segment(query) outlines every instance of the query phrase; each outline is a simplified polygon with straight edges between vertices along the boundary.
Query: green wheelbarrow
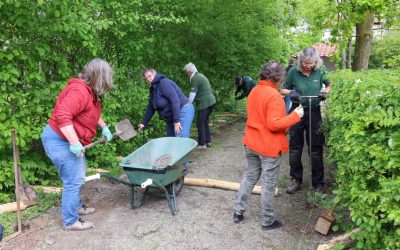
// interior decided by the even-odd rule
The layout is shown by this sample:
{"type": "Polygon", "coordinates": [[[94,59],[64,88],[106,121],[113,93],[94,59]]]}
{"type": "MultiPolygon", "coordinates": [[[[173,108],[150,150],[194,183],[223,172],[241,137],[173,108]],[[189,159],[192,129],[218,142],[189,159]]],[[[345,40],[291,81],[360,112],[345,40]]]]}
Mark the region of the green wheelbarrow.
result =
{"type": "Polygon", "coordinates": [[[182,189],[184,182],[184,177],[187,172],[188,162],[186,158],[191,151],[197,146],[197,142],[191,138],[167,137],[162,137],[150,141],[145,144],[123,159],[119,165],[123,168],[128,178],[129,182],[112,176],[108,174],[100,175],[129,186],[131,189],[131,204],[132,208],[137,208],[141,206],[146,195],[158,196],[167,198],[168,204],[173,215],[177,214],[176,197],[182,189]]]}

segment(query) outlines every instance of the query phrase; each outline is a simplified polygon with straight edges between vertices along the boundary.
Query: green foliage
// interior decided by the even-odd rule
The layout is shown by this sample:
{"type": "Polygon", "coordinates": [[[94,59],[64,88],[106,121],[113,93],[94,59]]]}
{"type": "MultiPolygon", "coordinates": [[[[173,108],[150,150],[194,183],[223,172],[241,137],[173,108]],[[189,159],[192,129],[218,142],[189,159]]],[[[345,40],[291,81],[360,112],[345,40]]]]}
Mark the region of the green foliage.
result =
{"type": "Polygon", "coordinates": [[[327,118],[326,127],[328,134],[328,142],[331,160],[337,164],[336,183],[335,192],[338,196],[335,203],[340,202],[342,206],[348,207],[351,219],[356,226],[361,228],[361,232],[356,237],[358,249],[400,249],[400,209],[398,205],[400,201],[400,196],[398,191],[400,187],[400,110],[400,100],[397,94],[400,90],[399,71],[371,71],[360,73],[354,73],[347,71],[340,71],[330,76],[335,84],[329,98],[329,107],[326,111],[327,118]]]}
{"type": "MultiPolygon", "coordinates": [[[[188,80],[181,68],[191,60],[209,79],[217,97],[217,110],[231,110],[235,108],[232,97],[234,89],[234,77],[239,74],[252,75],[255,79],[265,59],[273,59],[285,62],[290,54],[287,40],[283,35],[288,25],[286,21],[294,18],[286,16],[289,6],[284,0],[250,1],[237,0],[229,1],[216,0],[200,1],[166,0],[155,1],[123,0],[68,1],[64,0],[41,1],[0,1],[0,11],[2,15],[0,33],[0,147],[0,202],[11,201],[14,188],[12,161],[11,129],[15,128],[17,132],[17,142],[21,156],[21,164],[24,181],[30,184],[47,185],[59,185],[57,172],[45,155],[40,140],[40,135],[50,116],[55,103],[55,99],[69,77],[75,77],[85,64],[95,57],[105,58],[114,68],[116,90],[102,98],[103,117],[111,129],[120,120],[127,118],[135,125],[141,123],[148,100],[148,89],[139,75],[143,67],[152,67],[174,80],[187,94],[189,87],[188,80]]],[[[115,168],[118,164],[115,156],[126,156],[143,143],[141,137],[125,142],[118,140],[87,150],[88,167],[115,168]]],[[[148,138],[163,136],[165,132],[165,124],[156,115],[145,133],[148,138]]]]}
{"type": "Polygon", "coordinates": [[[372,51],[369,63],[369,68],[382,69],[400,69],[400,32],[394,31],[383,35],[383,37],[374,41],[372,45],[372,51]]]}
{"type": "MultiPolygon", "coordinates": [[[[60,204],[61,197],[61,193],[45,193],[39,190],[38,190],[36,194],[37,205],[27,208],[21,212],[22,218],[22,223],[27,222],[27,220],[31,220],[37,217],[49,209],[60,204]]],[[[17,222],[17,213],[15,212],[0,213],[0,224],[2,224],[4,228],[3,237],[4,238],[13,233],[13,229],[17,222]]]]}

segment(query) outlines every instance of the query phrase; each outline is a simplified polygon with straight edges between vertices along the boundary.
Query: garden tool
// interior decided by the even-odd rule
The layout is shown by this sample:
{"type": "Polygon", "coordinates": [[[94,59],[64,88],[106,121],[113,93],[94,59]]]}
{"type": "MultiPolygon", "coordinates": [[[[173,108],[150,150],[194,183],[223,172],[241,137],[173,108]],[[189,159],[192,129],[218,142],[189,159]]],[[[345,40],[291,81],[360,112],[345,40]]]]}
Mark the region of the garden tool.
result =
{"type": "MultiPolygon", "coordinates": [[[[132,138],[136,136],[137,132],[136,131],[128,119],[124,119],[116,124],[115,127],[116,132],[113,134],[113,138],[118,137],[124,141],[125,141],[132,138]]],[[[96,145],[102,143],[106,142],[108,140],[104,137],[100,139],[85,146],[84,148],[85,150],[91,148],[96,145]]]]}
{"type": "Polygon", "coordinates": [[[318,96],[301,96],[302,100],[304,98],[308,98],[309,117],[309,146],[308,144],[309,150],[309,164],[311,173],[310,174],[310,182],[309,191],[307,192],[306,207],[308,208],[312,208],[315,206],[314,202],[309,203],[308,197],[312,196],[313,194],[312,174],[312,132],[311,134],[312,128],[312,121],[311,117],[312,111],[311,107],[313,98],[321,98],[318,96]]]}

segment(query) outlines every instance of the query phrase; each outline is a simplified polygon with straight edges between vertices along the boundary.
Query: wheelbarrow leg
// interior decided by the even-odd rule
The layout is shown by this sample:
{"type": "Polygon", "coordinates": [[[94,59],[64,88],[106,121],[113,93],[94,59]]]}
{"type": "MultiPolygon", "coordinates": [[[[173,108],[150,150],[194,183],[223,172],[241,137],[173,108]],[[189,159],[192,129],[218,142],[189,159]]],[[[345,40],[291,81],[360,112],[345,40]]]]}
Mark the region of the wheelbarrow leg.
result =
{"type": "Polygon", "coordinates": [[[138,191],[135,190],[135,186],[133,185],[131,185],[131,207],[134,209],[138,208],[142,205],[146,194],[147,194],[148,190],[148,188],[145,188],[144,192],[140,195],[137,195],[138,191]]]}
{"type": "Polygon", "coordinates": [[[175,183],[171,184],[173,185],[172,192],[172,194],[169,194],[167,189],[162,185],[156,181],[154,180],[152,180],[154,184],[156,184],[158,188],[164,192],[168,202],[169,207],[171,211],[172,215],[176,215],[178,210],[177,207],[176,202],[175,187],[175,183]]]}
{"type": "Polygon", "coordinates": [[[168,202],[168,204],[172,214],[175,215],[177,214],[176,196],[175,191],[175,181],[172,185],[172,194],[170,194],[167,192],[166,191],[166,195],[168,202]]]}

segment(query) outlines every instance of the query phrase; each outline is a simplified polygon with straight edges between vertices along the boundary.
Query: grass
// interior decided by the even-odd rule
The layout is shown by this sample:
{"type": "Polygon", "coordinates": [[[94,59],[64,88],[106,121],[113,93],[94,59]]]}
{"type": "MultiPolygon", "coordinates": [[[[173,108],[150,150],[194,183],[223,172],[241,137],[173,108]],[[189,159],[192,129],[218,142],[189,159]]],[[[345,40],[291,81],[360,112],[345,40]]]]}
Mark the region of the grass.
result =
{"type": "MultiPolygon", "coordinates": [[[[46,211],[51,208],[60,204],[61,200],[61,193],[45,193],[39,189],[36,194],[37,205],[27,208],[21,212],[22,218],[23,223],[27,221],[38,217],[46,211]]],[[[0,223],[4,228],[3,234],[3,238],[4,238],[10,235],[14,232],[13,229],[17,222],[17,212],[6,212],[0,214],[0,223]]]]}

